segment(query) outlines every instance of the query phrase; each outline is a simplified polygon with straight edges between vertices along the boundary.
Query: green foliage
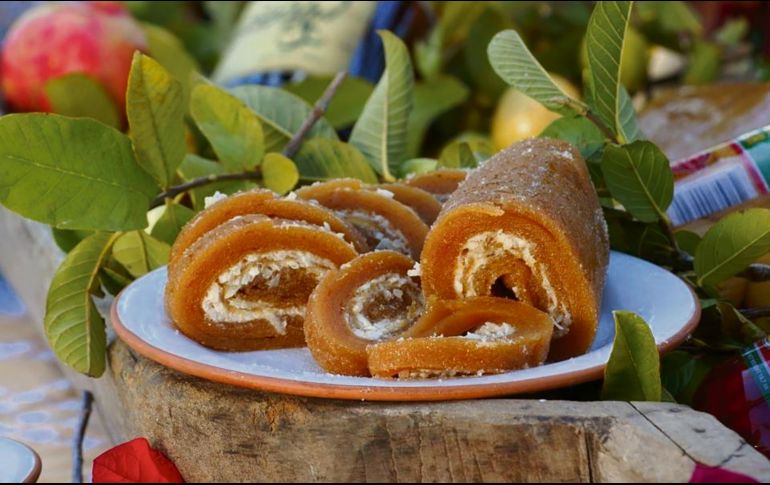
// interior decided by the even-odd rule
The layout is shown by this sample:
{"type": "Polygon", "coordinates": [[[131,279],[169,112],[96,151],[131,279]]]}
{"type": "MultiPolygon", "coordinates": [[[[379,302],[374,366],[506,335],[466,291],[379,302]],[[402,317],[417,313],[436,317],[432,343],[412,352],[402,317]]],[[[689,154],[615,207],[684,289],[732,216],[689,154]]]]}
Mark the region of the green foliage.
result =
{"type": "Polygon", "coordinates": [[[463,47],[463,59],[470,78],[477,92],[477,96],[488,98],[487,102],[495,100],[502,94],[506,87],[506,83],[496,75],[488,57],[478,53],[483,53],[496,33],[512,27],[512,23],[509,18],[493,8],[486,8],[476,20],[470,30],[463,47]]]}
{"type": "Polygon", "coordinates": [[[755,208],[743,212],[730,214],[709,229],[698,246],[695,254],[694,269],[697,275],[697,282],[699,286],[712,287],[741,271],[760,257],[770,252],[770,209],[755,208]]]}
{"type": "Polygon", "coordinates": [[[163,212],[152,228],[151,233],[152,237],[167,244],[172,245],[184,225],[193,218],[196,212],[178,203],[167,201],[165,206],[163,212]]]}
{"type": "Polygon", "coordinates": [[[299,179],[299,174],[298,169],[292,160],[279,153],[268,153],[265,158],[262,164],[262,177],[264,186],[269,189],[281,195],[285,194],[295,187],[299,179]]]}
{"type": "Polygon", "coordinates": [[[135,278],[141,276],[151,271],[168,263],[170,247],[167,243],[158,240],[141,230],[135,230],[121,235],[115,240],[112,249],[112,257],[135,278]]]}
{"type": "Polygon", "coordinates": [[[706,41],[697,41],[690,56],[690,62],[684,77],[684,84],[699,85],[713,83],[719,75],[721,50],[719,46],[714,43],[706,41]]]}
{"type": "Polygon", "coordinates": [[[403,42],[395,35],[387,31],[379,31],[385,49],[386,67],[381,78],[367,102],[359,119],[354,126],[349,142],[364,154],[376,172],[386,181],[393,181],[400,170],[400,163],[407,157],[408,129],[409,116],[413,103],[413,71],[408,51],[403,42]]]}
{"type": "Polygon", "coordinates": [[[193,89],[190,102],[190,112],[200,129],[208,140],[226,171],[235,173],[253,169],[260,163],[264,154],[264,138],[260,121],[255,114],[238,99],[219,88],[209,84],[200,84],[193,89]]]}
{"type": "Polygon", "coordinates": [[[445,147],[440,154],[438,161],[438,166],[449,168],[457,168],[470,169],[475,168],[480,160],[476,159],[470,145],[466,142],[462,141],[454,141],[445,147]]]}
{"type": "Polygon", "coordinates": [[[646,1],[637,3],[636,8],[641,21],[645,24],[654,24],[654,28],[664,34],[675,35],[687,34],[698,36],[702,34],[703,29],[696,15],[686,3],[681,1],[646,1]]]}
{"type": "MultiPolygon", "coordinates": [[[[359,117],[367,100],[375,87],[370,82],[362,78],[350,77],[345,78],[332,99],[326,111],[324,116],[334,128],[339,129],[352,125],[359,117]]],[[[286,85],[284,89],[300,97],[309,103],[314,104],[322,95],[333,79],[329,77],[310,77],[298,83],[286,85]]]]}
{"type": "Polygon", "coordinates": [[[465,101],[469,93],[467,88],[455,78],[447,76],[440,76],[433,79],[415,84],[414,90],[414,109],[408,118],[407,131],[407,155],[414,158],[419,154],[421,146],[430,125],[436,118],[465,101]]]}
{"type": "Polygon", "coordinates": [[[401,177],[407,177],[410,175],[414,175],[431,172],[437,169],[439,165],[437,160],[428,158],[416,158],[405,161],[402,165],[401,170],[401,177]]]}
{"type": "Polygon", "coordinates": [[[180,40],[170,32],[156,25],[150,24],[142,24],[147,40],[149,54],[169,72],[171,76],[179,82],[182,88],[182,97],[186,106],[191,90],[191,79],[194,73],[200,70],[196,60],[191,57],[180,40]]]}
{"type": "Polygon", "coordinates": [[[602,149],[606,141],[605,136],[597,126],[585,117],[578,116],[576,117],[561,117],[550,124],[539,136],[565,140],[579,149],[583,158],[587,160],[602,149]]]}
{"type": "Polygon", "coordinates": [[[743,346],[750,345],[757,341],[766,337],[767,333],[743,315],[731,304],[723,301],[717,301],[716,306],[721,318],[720,320],[721,326],[720,330],[723,335],[739,343],[743,346]]]}
{"type": "MultiPolygon", "coordinates": [[[[264,135],[264,152],[280,152],[292,137],[299,129],[312,110],[312,106],[301,98],[284,90],[271,87],[255,85],[249,85],[233,88],[230,92],[245,103],[260,118],[264,135]]],[[[321,118],[309,132],[308,137],[323,137],[333,139],[338,138],[334,129],[327,120],[321,118]]]]}
{"type": "Polygon", "coordinates": [[[695,392],[714,364],[713,359],[703,356],[695,356],[685,351],[677,350],[667,354],[662,358],[661,367],[661,379],[664,390],[668,391],[678,403],[692,405],[695,392]]]}
{"type": "Polygon", "coordinates": [[[177,81],[156,61],[138,52],[134,56],[128,83],[126,107],[131,136],[137,156],[137,161],[157,182],[163,188],[170,186],[174,179],[176,169],[181,162],[186,152],[184,126],[185,107],[181,84],[177,81]]]}
{"type": "Polygon", "coordinates": [[[146,215],[150,200],[157,189],[151,178],[137,165],[129,139],[118,131],[89,118],[75,119],[43,114],[16,114],[0,117],[0,203],[23,216],[62,229],[105,230],[110,231],[143,228],[147,225],[146,215]]]}
{"type": "Polygon", "coordinates": [[[92,377],[98,377],[104,372],[106,340],[104,320],[98,311],[92,299],[94,295],[100,295],[100,287],[99,270],[119,234],[97,233],[90,236],[77,245],[67,256],[55,274],[48,292],[44,325],[49,344],[59,359],[79,372],[92,377]]]}
{"type": "Polygon", "coordinates": [[[300,179],[306,182],[312,182],[347,177],[356,178],[368,183],[377,183],[377,177],[364,155],[352,145],[336,140],[316,138],[305,142],[294,160],[299,171],[300,179]]]}
{"type": "Polygon", "coordinates": [[[598,116],[610,130],[620,136],[620,141],[627,141],[621,124],[620,63],[625,33],[628,26],[632,2],[626,2],[607,1],[597,3],[590,19],[586,36],[586,41],[590,71],[591,83],[593,87],[593,97],[594,107],[598,116]]]}
{"type": "MultiPolygon", "coordinates": [[[[424,79],[431,80],[440,74],[448,60],[446,55],[447,51],[452,51],[459,45],[473,38],[470,34],[478,19],[492,2],[480,1],[454,1],[442,3],[438,21],[428,38],[422,41],[418,41],[415,47],[415,60],[418,70],[424,79]]],[[[486,46],[486,42],[480,45],[486,46]]]]}
{"type": "Polygon", "coordinates": [[[585,113],[587,107],[581,102],[572,98],[557,86],[547,72],[532,55],[517,32],[512,30],[507,30],[496,34],[488,46],[488,55],[493,68],[503,80],[537,101],[550,110],[560,114],[568,116],[585,113]]]}
{"type": "Polygon", "coordinates": [[[615,311],[615,338],[612,351],[605,370],[605,376],[601,399],[610,400],[635,401],[660,401],[662,397],[662,388],[660,374],[660,365],[658,351],[651,331],[647,323],[640,317],[632,312],[620,311],[615,311]]]}
{"type": "Polygon", "coordinates": [[[665,213],[673,198],[673,175],[669,167],[669,161],[660,149],[650,142],[638,141],[628,145],[622,146],[608,145],[605,149],[601,164],[606,183],[613,197],[623,204],[627,211],[642,222],[653,222],[667,218],[665,213]]]}
{"type": "Polygon", "coordinates": [[[133,277],[110,255],[104,259],[98,275],[102,288],[111,294],[116,295],[133,281],[133,277]]]}
{"type": "Polygon", "coordinates": [[[681,249],[691,255],[694,255],[700,242],[702,238],[697,234],[693,232],[685,230],[681,230],[674,233],[678,244],[681,249]]]}
{"type": "Polygon", "coordinates": [[[53,112],[70,117],[87,117],[95,119],[107,125],[117,128],[121,128],[121,116],[116,105],[101,83],[81,73],[73,73],[49,80],[44,87],[45,93],[52,107],[53,112]]]}
{"type": "Polygon", "coordinates": [[[622,85],[619,88],[619,112],[618,117],[619,123],[618,128],[620,137],[627,143],[633,142],[641,138],[642,134],[638,122],[635,109],[630,96],[626,89],[622,85]]]}
{"type": "Polygon", "coordinates": [[[74,247],[84,239],[94,233],[93,231],[81,230],[75,230],[59,229],[52,227],[51,229],[53,238],[59,248],[66,253],[70,252],[74,247]]]}
{"type": "MultiPolygon", "coordinates": [[[[226,194],[231,194],[239,191],[248,190],[257,186],[252,182],[241,180],[230,180],[226,181],[221,181],[209,184],[190,190],[188,193],[192,203],[192,207],[196,210],[203,210],[205,198],[219,192],[226,194]]],[[[178,170],[183,180],[188,181],[201,177],[223,175],[226,171],[223,165],[214,161],[206,159],[194,154],[188,154],[183,161],[178,170]]]]}

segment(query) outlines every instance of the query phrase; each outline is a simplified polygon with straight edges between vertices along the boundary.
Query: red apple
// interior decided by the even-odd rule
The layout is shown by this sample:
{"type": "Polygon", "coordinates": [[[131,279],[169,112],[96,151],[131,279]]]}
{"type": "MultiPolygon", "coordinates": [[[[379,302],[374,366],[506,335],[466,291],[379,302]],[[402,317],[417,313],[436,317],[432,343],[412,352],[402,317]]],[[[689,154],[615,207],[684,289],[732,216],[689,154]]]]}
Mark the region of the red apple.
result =
{"type": "Polygon", "coordinates": [[[116,2],[60,2],[42,5],[29,10],[14,23],[5,38],[0,65],[4,95],[11,108],[16,111],[50,111],[51,107],[44,90],[46,81],[71,73],[83,73],[100,82],[122,110],[125,104],[125,93],[133,54],[135,50],[147,50],[147,43],[143,30],[123,6],[116,2]]]}

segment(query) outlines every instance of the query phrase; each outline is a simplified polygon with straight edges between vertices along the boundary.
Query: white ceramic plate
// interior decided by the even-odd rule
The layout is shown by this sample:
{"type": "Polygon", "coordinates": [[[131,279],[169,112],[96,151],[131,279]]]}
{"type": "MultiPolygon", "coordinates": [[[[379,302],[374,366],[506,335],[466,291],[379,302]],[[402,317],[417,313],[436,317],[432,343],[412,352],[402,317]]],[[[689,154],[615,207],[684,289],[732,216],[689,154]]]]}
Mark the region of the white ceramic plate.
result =
{"type": "Polygon", "coordinates": [[[691,332],[699,320],[700,310],[698,299],[683,281],[671,273],[643,260],[613,251],[610,259],[599,328],[591,349],[584,355],[563,361],[497,375],[452,378],[443,380],[403,381],[333,375],[322,370],[315,362],[306,348],[234,353],[211,350],[186,337],[173,327],[164,309],[165,268],[159,269],[137,280],[126,288],[113,303],[112,316],[117,333],[132,348],[149,358],[176,370],[214,381],[269,391],[316,397],[375,400],[434,400],[475,398],[533,392],[567,386],[600,378],[610,354],[614,335],[613,310],[631,310],[642,316],[651,326],[658,347],[663,351],[675,347],[691,332]]]}
{"type": "Polygon", "coordinates": [[[36,481],[41,471],[41,463],[38,455],[31,449],[22,443],[9,439],[0,437],[0,483],[30,483],[36,481]]]}

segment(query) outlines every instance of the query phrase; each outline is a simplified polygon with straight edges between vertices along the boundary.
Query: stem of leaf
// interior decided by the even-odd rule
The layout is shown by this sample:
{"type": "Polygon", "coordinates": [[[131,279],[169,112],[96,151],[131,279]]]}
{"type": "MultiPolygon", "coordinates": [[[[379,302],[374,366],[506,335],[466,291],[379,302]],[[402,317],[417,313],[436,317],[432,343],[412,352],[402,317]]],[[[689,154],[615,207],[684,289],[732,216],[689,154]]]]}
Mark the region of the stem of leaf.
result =
{"type": "Polygon", "coordinates": [[[659,223],[661,228],[669,241],[670,244],[676,254],[678,260],[687,260],[691,259],[688,254],[681,250],[676,239],[671,222],[667,215],[665,214],[659,214],[659,223]]]}
{"type": "Polygon", "coordinates": [[[613,131],[593,112],[585,105],[568,97],[565,104],[579,114],[584,116],[602,131],[606,138],[615,142],[622,144],[621,140],[618,139],[613,131]]]}
{"type": "Polygon", "coordinates": [[[747,318],[751,319],[765,317],[770,317],[770,307],[759,307],[757,308],[753,308],[741,309],[740,313],[747,318]]]}
{"type": "MultiPolygon", "coordinates": [[[[296,154],[305,138],[319,120],[323,117],[332,99],[348,74],[344,72],[339,72],[330,83],[298,130],[287,144],[283,151],[284,156],[291,158],[296,154]]],[[[258,166],[255,170],[240,173],[209,175],[196,178],[182,184],[170,187],[165,191],[159,194],[150,204],[150,209],[163,205],[166,199],[172,199],[180,194],[199,187],[223,181],[244,180],[259,180],[262,176],[261,171],[258,166]]]]}
{"type": "Polygon", "coordinates": [[[87,391],[82,391],[81,409],[77,427],[73,438],[72,447],[72,483],[82,483],[83,445],[85,434],[92,410],[93,396],[91,392],[87,391]]]}
{"type": "Polygon", "coordinates": [[[607,138],[615,142],[619,142],[616,137],[614,133],[599,119],[597,115],[589,110],[585,110],[583,115],[601,130],[607,138]]]}

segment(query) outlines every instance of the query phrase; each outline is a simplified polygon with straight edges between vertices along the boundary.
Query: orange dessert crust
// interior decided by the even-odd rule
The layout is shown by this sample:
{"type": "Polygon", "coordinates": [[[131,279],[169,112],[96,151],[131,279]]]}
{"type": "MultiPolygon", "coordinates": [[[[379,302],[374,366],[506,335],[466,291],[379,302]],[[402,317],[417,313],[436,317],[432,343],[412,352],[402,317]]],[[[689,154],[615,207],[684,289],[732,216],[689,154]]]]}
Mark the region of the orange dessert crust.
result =
{"type": "Polygon", "coordinates": [[[386,183],[372,188],[376,189],[379,188],[391,192],[395,200],[413,209],[429,227],[436,219],[441,210],[441,204],[433,194],[417,187],[410,186],[402,183],[386,183]]]}
{"type": "Polygon", "coordinates": [[[392,251],[379,251],[359,256],[338,270],[331,271],[322,279],[309,298],[305,324],[305,335],[308,346],[314,358],[322,368],[331,373],[344,375],[369,376],[365,347],[373,342],[357,336],[350,327],[347,319],[348,305],[357,289],[368,282],[382,275],[393,273],[406,276],[408,271],[413,267],[414,261],[400,253],[392,251]]]}
{"type": "Polygon", "coordinates": [[[430,172],[416,175],[404,180],[404,183],[410,186],[422,189],[432,194],[438,198],[440,202],[444,202],[448,196],[452,194],[465,179],[467,175],[467,171],[456,169],[441,169],[430,172]]]}
{"type": "MultiPolygon", "coordinates": [[[[423,290],[427,296],[443,299],[460,298],[455,287],[455,269],[463,247],[472,236],[497,231],[531,242],[535,260],[542,268],[560,302],[564,304],[572,319],[568,333],[551,344],[552,361],[582,354],[589,348],[596,331],[609,251],[607,234],[602,212],[584,163],[577,152],[567,143],[552,140],[536,139],[520,143],[500,153],[472,172],[446,203],[426,240],[421,261],[423,290]]],[[[515,288],[521,285],[521,299],[544,309],[542,285],[532,274],[522,270],[520,260],[511,256],[493,257],[471,276],[473,288],[480,294],[516,293],[515,288]]]]}
{"type": "MultiPolygon", "coordinates": [[[[423,244],[429,228],[420,218],[414,210],[395,200],[367,189],[363,183],[354,179],[341,179],[315,184],[301,188],[296,192],[299,197],[316,201],[320,204],[334,211],[347,210],[368,212],[380,216],[389,221],[391,225],[403,235],[407,242],[411,257],[418,259],[422,250],[423,244]]],[[[371,251],[376,247],[376,241],[369,241],[371,251]]]]}
{"type": "Polygon", "coordinates": [[[272,191],[265,189],[256,189],[235,194],[219,201],[199,213],[183,227],[172,246],[169,258],[169,266],[173,266],[185,250],[207,232],[237,216],[262,214],[270,217],[302,221],[322,227],[326,223],[331,231],[343,235],[347,241],[352,243],[360,253],[368,248],[362,235],[332,212],[324,208],[313,205],[301,200],[293,200],[280,197],[272,191]]]}
{"type": "MultiPolygon", "coordinates": [[[[326,258],[338,266],[354,258],[358,254],[351,245],[334,235],[311,226],[282,225],[277,221],[261,215],[248,215],[227,222],[208,232],[186,249],[175,266],[169,269],[169,277],[166,289],[166,304],[169,315],[177,327],[187,336],[206,346],[220,350],[237,351],[300,346],[304,345],[303,318],[294,316],[289,317],[286,335],[279,335],[268,321],[261,319],[244,322],[213,322],[207,318],[202,307],[202,302],[210,286],[220,274],[249,254],[280,250],[291,250],[304,251],[326,258]]],[[[288,295],[287,304],[306,299],[312,289],[305,284],[304,295],[288,295]]],[[[274,295],[274,300],[279,301],[279,295],[274,295]]]]}
{"type": "Polygon", "coordinates": [[[463,300],[443,301],[432,301],[425,315],[399,339],[372,344],[367,347],[367,355],[371,376],[384,378],[448,377],[456,375],[468,375],[498,373],[542,364],[548,355],[553,329],[553,321],[547,314],[523,303],[495,297],[476,297],[463,300]],[[475,330],[487,323],[512,325],[514,333],[509,339],[480,341],[461,336],[467,332],[475,330]]]}

